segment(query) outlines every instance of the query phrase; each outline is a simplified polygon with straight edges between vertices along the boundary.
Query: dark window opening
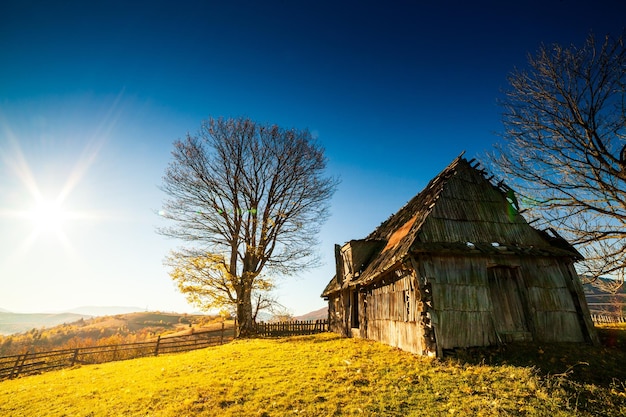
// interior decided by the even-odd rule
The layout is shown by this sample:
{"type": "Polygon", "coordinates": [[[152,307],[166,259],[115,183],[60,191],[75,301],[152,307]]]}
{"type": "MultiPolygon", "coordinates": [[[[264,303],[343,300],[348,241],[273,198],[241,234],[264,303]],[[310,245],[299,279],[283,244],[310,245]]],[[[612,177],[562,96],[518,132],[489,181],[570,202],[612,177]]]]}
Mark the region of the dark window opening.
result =
{"type": "Polygon", "coordinates": [[[403,290],[403,299],[405,307],[405,311],[404,320],[406,322],[410,321],[411,317],[410,312],[410,292],[405,290],[404,292],[403,290]]]}
{"type": "Polygon", "coordinates": [[[358,291],[354,291],[353,293],[352,291],[351,304],[351,327],[354,328],[359,328],[359,296],[358,291]]]}

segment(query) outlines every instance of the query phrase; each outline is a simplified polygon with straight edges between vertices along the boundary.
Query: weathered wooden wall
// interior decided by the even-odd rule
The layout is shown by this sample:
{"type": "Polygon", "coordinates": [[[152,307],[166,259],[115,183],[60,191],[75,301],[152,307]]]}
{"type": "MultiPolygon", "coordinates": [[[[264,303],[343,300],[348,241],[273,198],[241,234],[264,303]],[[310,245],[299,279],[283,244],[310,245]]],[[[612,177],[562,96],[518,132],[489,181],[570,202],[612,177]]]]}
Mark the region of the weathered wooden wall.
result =
{"type": "Polygon", "coordinates": [[[342,315],[340,306],[341,302],[339,295],[339,293],[336,293],[330,296],[328,301],[329,303],[329,330],[336,333],[343,334],[342,324],[342,315]]]}
{"type": "Polygon", "coordinates": [[[491,302],[488,285],[486,263],[484,259],[478,260],[472,257],[461,257],[421,256],[417,262],[422,278],[431,283],[433,300],[433,320],[436,331],[436,340],[438,350],[464,346],[478,346],[489,345],[497,343],[497,337],[494,327],[493,308],[491,302]]]}
{"type": "Polygon", "coordinates": [[[372,339],[418,354],[428,354],[458,347],[485,346],[504,342],[532,340],[544,342],[580,342],[597,340],[584,298],[577,293],[580,283],[571,263],[555,257],[472,255],[473,256],[419,254],[414,257],[410,268],[398,268],[387,273],[384,279],[364,288],[343,289],[329,300],[330,329],[346,336],[372,339]],[[354,302],[353,293],[356,289],[358,295],[359,328],[354,329],[351,314],[354,302]]]}
{"type": "Polygon", "coordinates": [[[426,280],[432,282],[434,317],[438,348],[445,349],[456,347],[490,345],[499,341],[528,340],[551,342],[581,342],[587,340],[587,330],[583,324],[585,312],[575,301],[577,295],[573,286],[567,283],[573,279],[568,272],[570,267],[557,258],[545,257],[494,257],[422,256],[419,261],[420,269],[426,280]],[[501,300],[495,299],[498,295],[489,285],[489,269],[499,265],[515,271],[515,279],[520,281],[514,290],[519,292],[520,304],[511,306],[506,294],[500,294],[501,300]],[[502,303],[511,308],[521,308],[521,311],[506,312],[515,317],[522,315],[525,317],[524,329],[508,332],[499,332],[502,328],[499,322],[505,319],[494,314],[494,303],[502,303]],[[524,337],[524,330],[528,332],[529,337],[524,337]]]}
{"type": "Polygon", "coordinates": [[[361,332],[369,339],[373,339],[418,354],[427,354],[427,345],[424,339],[425,334],[421,314],[424,310],[424,306],[416,280],[415,274],[407,271],[404,276],[388,284],[370,288],[365,293],[365,301],[366,319],[361,324],[361,332]]]}
{"type": "Polygon", "coordinates": [[[351,337],[350,322],[350,292],[347,290],[342,290],[329,296],[329,330],[347,337],[351,337]]]}
{"type": "Polygon", "coordinates": [[[527,287],[534,319],[536,330],[536,340],[550,342],[562,341],[567,342],[580,342],[584,340],[578,313],[573,298],[572,294],[568,288],[565,275],[559,266],[556,259],[542,258],[529,262],[524,262],[522,270],[527,287]]]}

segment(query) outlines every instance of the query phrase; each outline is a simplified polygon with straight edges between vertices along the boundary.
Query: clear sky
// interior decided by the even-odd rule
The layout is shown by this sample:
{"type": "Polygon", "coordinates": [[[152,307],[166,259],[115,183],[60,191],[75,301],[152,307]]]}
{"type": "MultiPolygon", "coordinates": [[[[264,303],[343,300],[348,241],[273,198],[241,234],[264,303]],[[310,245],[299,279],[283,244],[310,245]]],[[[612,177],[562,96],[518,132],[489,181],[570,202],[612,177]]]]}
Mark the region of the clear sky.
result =
{"type": "Polygon", "coordinates": [[[465,149],[467,158],[489,152],[501,128],[498,100],[509,72],[526,64],[527,55],[544,43],[580,44],[591,29],[599,37],[607,32],[620,33],[626,25],[626,4],[623,0],[457,1],[327,1],[323,0],[247,1],[49,1],[3,0],[0,7],[0,308],[18,312],[60,311],[83,305],[129,306],[168,311],[195,311],[176,290],[162,262],[165,255],[180,244],[154,233],[163,220],[157,214],[165,195],[158,189],[175,140],[197,131],[202,120],[212,116],[247,116],[255,120],[313,131],[327,151],[329,174],[342,178],[332,202],[332,214],[320,235],[323,266],[280,283],[278,299],[296,315],[325,306],[319,295],[334,273],[333,244],[364,237],[424,187],[429,180],[465,149]]]}

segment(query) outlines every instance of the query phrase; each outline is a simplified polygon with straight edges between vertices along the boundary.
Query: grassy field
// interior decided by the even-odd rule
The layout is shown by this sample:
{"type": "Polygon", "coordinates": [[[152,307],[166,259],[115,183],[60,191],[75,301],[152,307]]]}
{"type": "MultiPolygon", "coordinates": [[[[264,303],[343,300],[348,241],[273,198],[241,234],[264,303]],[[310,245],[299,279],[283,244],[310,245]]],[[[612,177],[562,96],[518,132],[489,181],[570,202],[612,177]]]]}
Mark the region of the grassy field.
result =
{"type": "MultiPolygon", "coordinates": [[[[585,415],[626,416],[626,381],[609,377],[624,371],[609,368],[602,370],[602,381],[586,380],[567,370],[556,375],[552,372],[569,365],[568,361],[579,360],[571,356],[578,347],[571,347],[572,351],[553,348],[568,355],[564,363],[559,355],[545,359],[550,366],[545,369],[530,366],[504,350],[482,350],[457,352],[457,358],[440,361],[424,359],[378,343],[359,339],[342,339],[332,333],[279,339],[240,340],[223,346],[187,353],[74,368],[0,383],[0,416],[345,416],[353,415],[376,416],[574,416],[585,415]]],[[[583,347],[582,354],[611,354],[624,366],[624,349],[616,346],[608,348],[583,347]]],[[[553,355],[547,348],[526,345],[527,354],[553,355]]],[[[623,344],[625,329],[617,329],[616,341],[623,344]]]]}

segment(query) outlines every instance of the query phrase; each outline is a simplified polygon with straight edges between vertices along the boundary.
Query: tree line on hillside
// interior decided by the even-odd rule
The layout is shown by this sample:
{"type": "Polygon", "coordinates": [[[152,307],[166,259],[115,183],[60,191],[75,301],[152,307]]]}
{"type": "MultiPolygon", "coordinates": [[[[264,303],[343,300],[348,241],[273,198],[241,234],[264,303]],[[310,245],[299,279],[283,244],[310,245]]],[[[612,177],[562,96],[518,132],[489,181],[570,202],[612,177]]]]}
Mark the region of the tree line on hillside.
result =
{"type": "Polygon", "coordinates": [[[153,315],[154,317],[142,317],[148,320],[124,320],[124,316],[110,317],[100,317],[57,326],[47,329],[33,329],[24,333],[6,336],[0,336],[0,356],[7,356],[31,352],[41,352],[62,349],[71,349],[95,346],[105,346],[150,341],[161,335],[166,335],[189,327],[202,328],[223,322],[222,318],[218,316],[174,316],[159,320],[160,315],[153,315]]]}

